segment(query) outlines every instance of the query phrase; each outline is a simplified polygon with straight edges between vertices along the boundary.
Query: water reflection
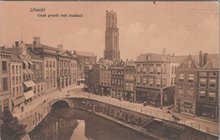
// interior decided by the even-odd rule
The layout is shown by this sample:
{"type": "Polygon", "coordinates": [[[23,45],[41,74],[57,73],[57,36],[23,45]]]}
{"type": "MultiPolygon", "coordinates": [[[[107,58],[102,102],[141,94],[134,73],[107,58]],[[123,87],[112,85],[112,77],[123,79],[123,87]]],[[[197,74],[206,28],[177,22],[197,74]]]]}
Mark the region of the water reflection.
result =
{"type": "Polygon", "coordinates": [[[152,140],[152,138],[129,129],[121,126],[112,122],[97,116],[91,113],[80,110],[62,108],[64,109],[56,109],[51,112],[42,122],[39,126],[34,129],[30,134],[31,139],[34,140],[61,140],[59,139],[66,140],[152,140]]]}

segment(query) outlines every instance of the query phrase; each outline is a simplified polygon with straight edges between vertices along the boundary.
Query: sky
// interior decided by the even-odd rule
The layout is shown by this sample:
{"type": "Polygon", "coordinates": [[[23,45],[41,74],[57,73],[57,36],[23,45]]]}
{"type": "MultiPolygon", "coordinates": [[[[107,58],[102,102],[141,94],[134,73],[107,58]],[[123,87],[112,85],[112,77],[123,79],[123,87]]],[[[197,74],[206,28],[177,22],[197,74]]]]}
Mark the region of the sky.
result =
{"type": "Polygon", "coordinates": [[[32,43],[34,36],[39,36],[41,40],[41,43],[52,46],[57,47],[57,44],[63,44],[63,48],[73,51],[73,50],[94,52],[99,57],[97,58],[103,57],[103,53],[105,46],[105,10],[111,10],[117,12],[118,25],[119,31],[119,47],[122,59],[126,59],[126,58],[135,60],[138,55],[146,53],[162,53],[164,48],[166,49],[166,53],[178,55],[198,54],[199,50],[210,53],[219,53],[219,2],[156,2],[156,5],[152,2],[66,2],[24,2],[1,2],[0,5],[0,44],[10,47],[17,40],[22,40],[26,43],[32,43]],[[82,14],[84,17],[55,17],[51,18],[45,17],[38,17],[36,12],[30,12],[30,8],[45,8],[45,11],[40,14],[82,14]]]}

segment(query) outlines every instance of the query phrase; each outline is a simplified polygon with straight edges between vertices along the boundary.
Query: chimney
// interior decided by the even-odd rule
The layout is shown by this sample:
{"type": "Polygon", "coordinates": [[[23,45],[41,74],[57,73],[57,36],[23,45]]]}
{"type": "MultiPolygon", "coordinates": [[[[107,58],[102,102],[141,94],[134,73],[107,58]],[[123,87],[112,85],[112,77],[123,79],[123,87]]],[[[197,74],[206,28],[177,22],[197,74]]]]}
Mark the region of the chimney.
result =
{"type": "Polygon", "coordinates": [[[15,41],[15,47],[19,47],[19,41],[15,41]]]}
{"type": "Polygon", "coordinates": [[[208,53],[204,53],[204,61],[202,62],[204,62],[203,66],[207,64],[208,60],[208,53]]]}
{"type": "Polygon", "coordinates": [[[33,37],[33,43],[34,47],[38,47],[40,44],[40,37],[33,37]]]}
{"type": "Polygon", "coordinates": [[[58,44],[57,47],[60,52],[62,51],[62,44],[58,44]]]}
{"type": "Polygon", "coordinates": [[[199,56],[199,64],[202,68],[203,64],[203,55],[201,50],[200,49],[199,56]]]}

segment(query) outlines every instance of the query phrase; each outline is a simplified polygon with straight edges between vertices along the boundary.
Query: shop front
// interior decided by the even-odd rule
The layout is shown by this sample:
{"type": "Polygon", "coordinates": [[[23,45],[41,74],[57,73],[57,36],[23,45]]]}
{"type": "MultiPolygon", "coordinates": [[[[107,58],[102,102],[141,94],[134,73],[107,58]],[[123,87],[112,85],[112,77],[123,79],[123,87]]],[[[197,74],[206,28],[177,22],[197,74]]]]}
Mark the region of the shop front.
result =
{"type": "Polygon", "coordinates": [[[181,101],[180,102],[180,113],[191,115],[195,115],[195,103],[192,102],[194,101],[187,101],[183,100],[181,101]]]}
{"type": "Polygon", "coordinates": [[[219,106],[205,103],[199,103],[198,106],[198,116],[204,117],[212,120],[216,120],[217,122],[218,118],[218,107],[219,106]]]}

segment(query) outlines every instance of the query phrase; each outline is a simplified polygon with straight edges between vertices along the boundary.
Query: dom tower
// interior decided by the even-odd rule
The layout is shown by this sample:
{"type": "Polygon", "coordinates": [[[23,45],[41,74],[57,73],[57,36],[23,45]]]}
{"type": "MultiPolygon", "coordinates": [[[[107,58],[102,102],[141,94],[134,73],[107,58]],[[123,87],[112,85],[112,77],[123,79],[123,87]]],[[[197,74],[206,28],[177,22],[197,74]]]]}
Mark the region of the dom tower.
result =
{"type": "Polygon", "coordinates": [[[106,11],[106,23],[105,40],[105,46],[104,55],[104,59],[113,60],[120,60],[119,42],[119,29],[117,27],[117,13],[113,11],[106,11]]]}

